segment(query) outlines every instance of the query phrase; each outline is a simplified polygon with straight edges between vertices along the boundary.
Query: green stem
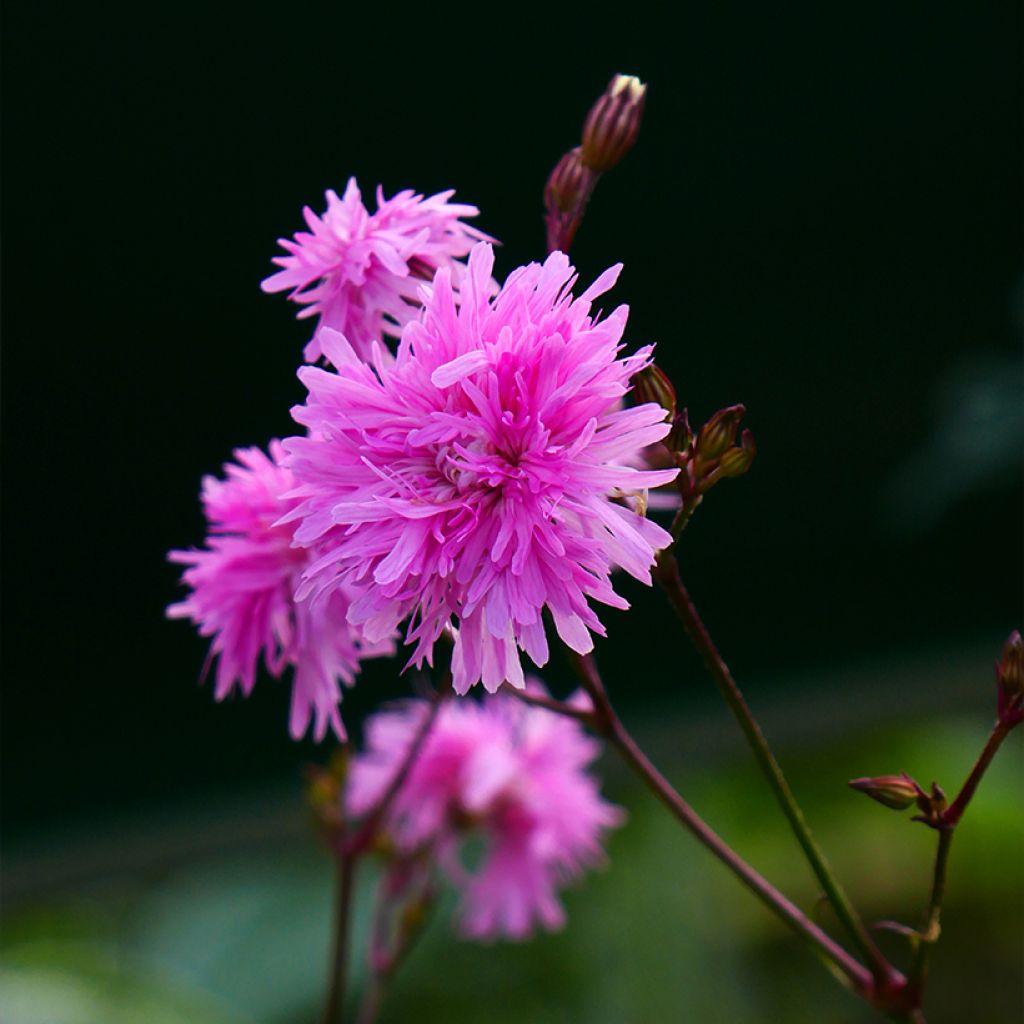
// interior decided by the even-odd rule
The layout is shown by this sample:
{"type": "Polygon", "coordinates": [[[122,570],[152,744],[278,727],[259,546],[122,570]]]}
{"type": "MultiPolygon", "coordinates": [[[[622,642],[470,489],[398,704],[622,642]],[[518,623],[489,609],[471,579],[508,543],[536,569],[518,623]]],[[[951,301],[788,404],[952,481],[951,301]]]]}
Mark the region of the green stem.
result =
{"type": "Polygon", "coordinates": [[[940,917],[945,890],[949,855],[954,829],[949,827],[940,829],[929,905],[923,928],[919,934],[914,956],[908,976],[908,983],[919,999],[926,981],[928,964],[931,952],[941,933],[940,917]]]}
{"type": "Polygon", "coordinates": [[[744,733],[759,765],[766,776],[797,839],[828,900],[868,964],[879,988],[886,989],[898,984],[898,974],[881,953],[834,874],[810,830],[780,767],[732,675],[713,642],[680,576],[677,560],[671,549],[665,549],[659,556],[654,573],[692,641],[700,654],[744,733]]]}

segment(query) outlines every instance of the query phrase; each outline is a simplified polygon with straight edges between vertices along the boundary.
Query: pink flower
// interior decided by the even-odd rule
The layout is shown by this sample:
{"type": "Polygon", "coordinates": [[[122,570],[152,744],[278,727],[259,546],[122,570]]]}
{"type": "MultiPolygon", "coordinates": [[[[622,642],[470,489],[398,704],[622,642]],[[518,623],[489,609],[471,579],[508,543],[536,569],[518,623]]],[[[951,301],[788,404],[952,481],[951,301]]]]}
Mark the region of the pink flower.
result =
{"type": "Polygon", "coordinates": [[[295,601],[294,588],[309,560],[310,552],[291,547],[292,529],[275,524],[296,503],[281,496],[295,484],[291,472],[279,464],[283,453],[280,442],[271,441],[268,455],[256,447],[234,452],[237,463],[225,464],[226,479],[203,478],[202,500],[210,531],[205,550],[170,551],[169,560],[187,566],[182,580],[192,591],[185,600],[167,609],[170,618],[188,618],[198,625],[201,635],[212,637],[211,658],[216,656],[215,699],[222,700],[239,684],[244,696],[251,692],[261,654],[270,675],[279,678],[289,664],[294,667],[290,723],[292,737],[301,738],[313,717],[315,739],[323,739],[329,725],[341,739],[345,735],[338,708],[341,695],[337,680],[352,684],[360,658],[393,650],[389,641],[367,646],[347,620],[350,596],[343,587],[316,601],[295,601]]]}
{"type": "MultiPolygon", "coordinates": [[[[480,702],[450,699],[441,708],[422,749],[389,810],[385,826],[401,854],[431,849],[462,894],[459,911],[461,930],[471,938],[524,938],[538,925],[551,931],[564,925],[564,913],[557,891],[585,868],[602,861],[602,832],[622,822],[620,810],[602,799],[596,782],[585,770],[600,750],[576,722],[545,710],[529,707],[502,693],[480,702]],[[459,858],[461,841],[481,833],[487,842],[483,859],[475,870],[465,869],[459,858]]],[[[378,713],[367,722],[366,751],[351,762],[346,809],[359,816],[373,808],[397,771],[428,708],[424,701],[410,701],[395,710],[378,713]]],[[[531,679],[531,688],[544,689],[531,679]]]]}
{"type": "Polygon", "coordinates": [[[575,272],[561,252],[513,272],[496,296],[489,289],[492,248],[482,243],[473,249],[457,309],[450,271],[443,269],[423,292],[424,312],[403,330],[396,360],[365,365],[344,337],[328,329],[320,337],[336,372],[306,367],[298,374],[309,391],[307,403],[292,412],[311,434],[284,442],[297,480],[296,543],[317,546],[320,553],[305,574],[302,593],[324,593],[346,585],[358,591],[347,616],[373,640],[390,636],[410,616],[406,640],[416,645],[412,660],[421,665],[446,627],[457,627],[452,666],[455,690],[462,694],[478,680],[492,693],[504,681],[523,686],[520,648],[539,666],[549,658],[542,613],[547,609],[563,642],[581,654],[592,649],[591,633],[605,634],[589,600],[621,608],[629,606],[611,587],[610,572],[617,565],[648,585],[655,552],[670,542],[668,533],[633,510],[627,497],[673,479],[678,471],[637,469],[640,451],[668,433],[664,410],[655,404],[620,408],[632,375],[651,361],[652,347],[618,359],[627,310],[620,306],[603,320],[590,317],[591,301],[613,285],[620,268],[611,268],[577,299],[570,294],[575,272]]]}
{"type": "Polygon", "coordinates": [[[475,241],[489,237],[459,219],[477,215],[478,210],[471,205],[449,203],[453,190],[425,198],[406,189],[387,201],[377,187],[377,211],[371,215],[363,204],[355,179],[350,179],[342,199],[333,191],[326,192],[327,210],[320,218],[307,206],[303,212],[310,232],[297,232],[293,240],[278,240],[289,255],[274,258],[273,263],[283,268],[262,282],[264,292],[290,291],[289,299],[305,306],[298,317],[320,316],[316,333],[305,349],[305,359],[312,363],[322,354],[317,332],[325,326],[342,332],[362,358],[369,358],[374,340],[381,343],[384,335],[398,336],[401,326],[416,314],[418,285],[442,267],[450,268],[457,283],[465,269],[457,260],[467,254],[475,241]]]}

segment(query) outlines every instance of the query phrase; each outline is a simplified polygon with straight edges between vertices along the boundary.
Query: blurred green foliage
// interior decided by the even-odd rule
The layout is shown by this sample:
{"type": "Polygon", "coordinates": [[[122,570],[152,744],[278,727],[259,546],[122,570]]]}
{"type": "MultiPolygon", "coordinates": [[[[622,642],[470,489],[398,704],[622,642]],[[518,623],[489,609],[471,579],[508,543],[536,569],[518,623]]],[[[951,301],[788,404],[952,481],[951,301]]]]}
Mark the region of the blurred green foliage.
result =
{"type": "MultiPolygon", "coordinates": [[[[566,930],[521,944],[478,946],[453,939],[449,899],[391,988],[381,1020],[524,1022],[649,1022],[873,1021],[875,1015],[839,988],[808,952],[611,761],[605,761],[609,795],[629,809],[629,822],[611,837],[609,864],[566,893],[569,921],[566,930]]],[[[117,850],[104,880],[25,900],[7,914],[0,960],[0,1018],[10,1024],[187,1024],[289,1024],[315,1020],[325,969],[331,872],[325,856],[299,833],[237,851],[139,873],[118,873],[117,850]]],[[[868,919],[895,918],[916,925],[927,897],[934,834],[844,788],[845,770],[935,772],[952,789],[986,738],[983,721],[938,717],[905,729],[871,729],[840,743],[790,742],[782,753],[795,787],[833,863],[868,919]]],[[[1024,817],[1021,806],[1019,737],[1013,737],[989,774],[954,843],[943,939],[935,953],[928,1004],[930,1024],[1007,1024],[1021,1020],[1021,933],[1024,905],[1024,817]]],[[[683,793],[737,849],[806,908],[815,907],[815,886],[765,787],[736,747],[686,764],[661,755],[683,793]]],[[[356,947],[366,929],[373,872],[364,870],[355,921],[356,947]]],[[[902,938],[882,934],[881,944],[900,958],[902,938]]],[[[679,719],[672,727],[685,734],[693,725],[679,719]]]]}

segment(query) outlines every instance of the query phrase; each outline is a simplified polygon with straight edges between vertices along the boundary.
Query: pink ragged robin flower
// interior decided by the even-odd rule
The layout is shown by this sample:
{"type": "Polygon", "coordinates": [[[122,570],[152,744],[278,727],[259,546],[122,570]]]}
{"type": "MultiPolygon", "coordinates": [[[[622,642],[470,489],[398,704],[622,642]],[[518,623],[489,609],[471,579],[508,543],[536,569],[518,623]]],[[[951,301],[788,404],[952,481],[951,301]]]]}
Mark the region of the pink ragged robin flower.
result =
{"type": "MultiPolygon", "coordinates": [[[[621,811],[601,798],[596,780],[585,771],[600,749],[576,721],[522,703],[508,694],[497,694],[478,702],[468,698],[443,703],[421,750],[390,807],[384,827],[400,854],[431,852],[460,892],[459,921],[462,932],[475,939],[525,938],[538,926],[552,931],[563,925],[565,916],[557,891],[588,867],[601,862],[603,833],[622,821],[621,811]],[[483,836],[485,848],[478,866],[471,871],[463,865],[459,847],[474,836],[483,836]]],[[[428,708],[426,701],[414,700],[371,717],[366,726],[366,750],[351,763],[346,801],[348,812],[359,817],[374,807],[398,770],[428,708]]],[[[544,692],[539,682],[531,679],[530,688],[544,692]]]]}
{"type": "Polygon", "coordinates": [[[461,220],[478,214],[476,207],[449,202],[454,191],[443,192],[426,198],[407,189],[387,200],[378,186],[376,211],[371,214],[364,205],[355,179],[350,179],[342,199],[333,191],[326,192],[327,210],[319,217],[307,206],[303,212],[309,231],[300,231],[291,239],[278,240],[288,255],[273,258],[280,269],[261,283],[265,292],[289,291],[289,299],[303,305],[299,318],[318,316],[316,329],[304,352],[306,360],[313,363],[321,354],[318,332],[325,326],[342,332],[362,359],[369,359],[374,342],[382,343],[385,336],[397,337],[402,326],[418,312],[417,288],[441,267],[449,268],[457,285],[465,267],[460,261],[476,241],[489,237],[461,220]]]}
{"type": "Polygon", "coordinates": [[[310,434],[284,442],[296,479],[295,542],[318,548],[300,592],[321,595],[343,586],[357,593],[347,615],[372,641],[388,637],[408,618],[407,642],[415,645],[413,660],[421,665],[446,627],[456,629],[452,666],[455,690],[461,694],[480,679],[491,692],[506,681],[523,686],[520,648],[539,666],[549,658],[543,616],[548,611],[562,640],[577,653],[592,650],[591,633],[605,633],[589,601],[627,608],[610,583],[613,565],[648,583],[656,551],[671,542],[667,532],[634,510],[631,496],[674,479],[677,471],[637,469],[640,451],[667,433],[664,410],[655,404],[622,408],[632,375],[651,361],[652,347],[620,358],[627,309],[621,306],[603,319],[591,316],[591,302],[613,285],[620,268],[609,270],[577,298],[573,298],[574,270],[561,252],[513,272],[496,296],[490,287],[493,253],[489,244],[474,247],[458,304],[447,268],[422,290],[423,313],[404,328],[396,359],[366,365],[342,335],[326,329],[320,337],[334,371],[308,367],[299,372],[309,398],[292,413],[310,434]]]}
{"type": "Polygon", "coordinates": [[[317,601],[295,601],[294,589],[309,561],[310,551],[291,547],[292,529],[276,523],[296,502],[281,496],[295,484],[291,473],[280,464],[283,453],[279,440],[270,442],[268,455],[256,447],[235,451],[236,462],[225,464],[225,480],[205,476],[201,493],[209,532],[204,550],[171,550],[169,560],[187,566],[181,580],[191,589],[186,599],[167,608],[169,618],[190,618],[203,636],[212,637],[210,657],[216,657],[215,698],[222,701],[238,685],[245,696],[251,692],[261,656],[269,674],[278,678],[290,665],[294,670],[289,730],[296,739],[305,734],[312,718],[315,739],[323,739],[329,726],[340,739],[345,735],[338,707],[341,695],[339,681],[352,684],[361,658],[393,652],[393,644],[386,639],[367,645],[347,619],[350,598],[346,588],[338,588],[317,601]]]}

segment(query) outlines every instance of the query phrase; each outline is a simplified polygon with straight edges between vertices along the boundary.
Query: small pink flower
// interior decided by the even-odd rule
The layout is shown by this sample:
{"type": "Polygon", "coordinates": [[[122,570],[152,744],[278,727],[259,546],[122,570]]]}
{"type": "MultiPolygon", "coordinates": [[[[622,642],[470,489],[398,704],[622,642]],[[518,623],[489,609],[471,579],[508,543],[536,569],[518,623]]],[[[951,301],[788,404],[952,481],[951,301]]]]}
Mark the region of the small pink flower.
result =
{"type": "Polygon", "coordinates": [[[425,198],[408,189],[387,200],[378,186],[376,212],[371,215],[364,205],[355,179],[350,179],[342,199],[333,191],[326,192],[327,208],[320,218],[307,206],[303,212],[309,230],[278,242],[289,253],[272,261],[282,269],[262,282],[264,292],[290,291],[289,299],[305,306],[298,317],[319,316],[317,328],[304,353],[310,363],[322,355],[318,332],[325,326],[343,332],[362,359],[370,359],[373,342],[382,342],[385,335],[397,337],[402,326],[417,313],[417,287],[442,267],[450,268],[457,283],[465,269],[458,259],[466,256],[475,241],[489,237],[459,220],[479,213],[474,206],[449,203],[453,190],[425,198]]]}
{"type": "MultiPolygon", "coordinates": [[[[537,925],[551,931],[564,925],[564,912],[557,891],[586,868],[602,862],[602,833],[621,822],[621,811],[601,798],[596,780],[585,771],[600,749],[576,722],[499,693],[482,701],[450,700],[443,705],[420,752],[389,810],[386,828],[402,854],[431,849],[462,895],[459,913],[461,930],[470,938],[527,937],[537,925]],[[465,868],[458,857],[463,840],[481,833],[487,842],[483,858],[475,870],[465,868]]],[[[346,807],[352,815],[363,815],[377,803],[401,763],[428,709],[424,701],[409,701],[395,710],[378,713],[367,722],[366,751],[351,764],[346,807]]],[[[531,688],[544,689],[532,679],[531,688]]]]}
{"type": "Polygon", "coordinates": [[[310,551],[291,547],[292,529],[275,524],[296,503],[281,496],[295,484],[291,472],[279,464],[283,453],[279,440],[270,442],[269,456],[256,447],[235,451],[236,463],[226,463],[224,481],[208,475],[203,481],[202,499],[210,533],[204,550],[170,551],[169,560],[187,566],[182,578],[191,591],[186,599],[167,608],[169,618],[191,618],[203,636],[212,637],[211,658],[216,656],[215,698],[222,701],[238,683],[244,696],[252,691],[261,654],[269,674],[279,678],[287,666],[294,666],[290,724],[292,737],[301,738],[313,718],[315,739],[323,739],[329,725],[340,739],[345,735],[338,708],[341,695],[337,680],[352,684],[361,658],[394,650],[389,641],[367,646],[346,619],[350,601],[348,591],[338,588],[321,600],[296,602],[293,590],[309,560],[310,551]]]}
{"type": "Polygon", "coordinates": [[[654,404],[621,408],[632,375],[651,361],[651,347],[619,359],[627,309],[621,306],[603,320],[590,316],[591,301],[612,286],[620,268],[613,268],[575,300],[571,293],[575,271],[561,252],[513,272],[496,296],[491,289],[492,249],[480,243],[471,254],[458,306],[449,269],[422,290],[422,315],[404,328],[396,360],[363,363],[344,337],[326,328],[320,337],[335,372],[307,367],[299,372],[310,396],[293,414],[311,433],[284,442],[297,480],[296,543],[319,548],[299,593],[325,593],[346,585],[359,592],[347,614],[372,640],[391,636],[406,617],[416,664],[431,660],[433,644],[449,625],[457,628],[452,664],[455,690],[461,694],[479,680],[492,693],[504,681],[523,686],[520,648],[539,666],[549,658],[542,613],[548,611],[563,642],[581,654],[592,649],[591,633],[605,632],[589,601],[627,608],[610,583],[614,565],[649,584],[655,552],[671,542],[667,532],[635,511],[628,496],[673,480],[679,470],[639,470],[641,450],[669,432],[663,408],[654,404]]]}

